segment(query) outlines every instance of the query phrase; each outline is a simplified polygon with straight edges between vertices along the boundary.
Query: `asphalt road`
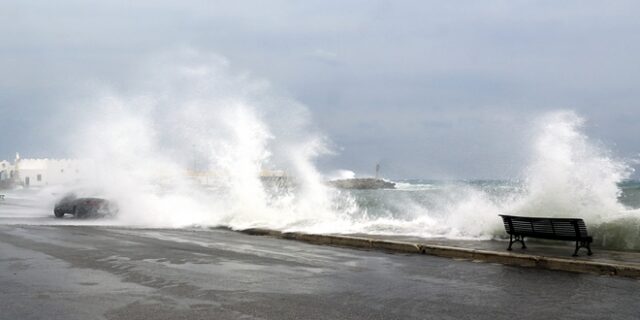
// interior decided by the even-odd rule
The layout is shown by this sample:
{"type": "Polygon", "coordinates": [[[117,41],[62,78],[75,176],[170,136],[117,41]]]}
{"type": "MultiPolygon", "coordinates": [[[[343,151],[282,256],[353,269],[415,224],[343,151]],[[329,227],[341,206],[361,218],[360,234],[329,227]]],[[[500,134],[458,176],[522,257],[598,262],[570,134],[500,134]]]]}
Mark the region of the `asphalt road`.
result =
{"type": "Polygon", "coordinates": [[[173,319],[546,319],[640,319],[640,281],[630,279],[521,268],[416,255],[402,255],[313,245],[292,241],[246,235],[224,230],[129,229],[99,226],[28,226],[0,225],[0,319],[173,319]]]}

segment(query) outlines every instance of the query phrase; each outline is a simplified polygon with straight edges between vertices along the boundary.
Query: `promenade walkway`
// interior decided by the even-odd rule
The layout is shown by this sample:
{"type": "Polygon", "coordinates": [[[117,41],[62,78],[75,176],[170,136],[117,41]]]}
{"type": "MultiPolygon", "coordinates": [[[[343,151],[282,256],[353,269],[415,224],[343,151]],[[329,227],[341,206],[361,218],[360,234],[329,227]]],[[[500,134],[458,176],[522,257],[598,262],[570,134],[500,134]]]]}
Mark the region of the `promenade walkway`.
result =
{"type": "Polygon", "coordinates": [[[352,235],[358,237],[366,237],[383,240],[406,242],[431,245],[436,245],[488,251],[500,253],[508,253],[550,257],[557,258],[615,264],[634,265],[640,267],[640,252],[606,250],[598,247],[593,247],[593,255],[589,257],[586,253],[586,249],[581,249],[578,257],[572,257],[574,246],[574,242],[551,241],[532,239],[525,239],[527,245],[527,249],[520,249],[520,243],[513,244],[513,251],[507,251],[508,241],[488,240],[484,241],[472,240],[455,240],[440,238],[427,239],[423,238],[403,236],[357,235],[352,235]]]}
{"type": "Polygon", "coordinates": [[[516,245],[513,251],[506,251],[507,241],[489,240],[485,241],[473,240],[455,240],[440,238],[423,238],[404,236],[392,236],[355,234],[349,235],[323,234],[309,234],[297,232],[284,232],[262,229],[249,229],[241,232],[254,235],[263,235],[292,240],[296,240],[316,244],[349,247],[371,250],[378,250],[402,253],[423,254],[448,258],[467,260],[525,267],[533,267],[545,269],[628,277],[640,279],[640,252],[630,252],[606,250],[597,247],[593,248],[594,253],[591,257],[581,251],[579,257],[573,257],[573,243],[567,242],[532,240],[527,240],[527,249],[521,249],[516,245]]]}

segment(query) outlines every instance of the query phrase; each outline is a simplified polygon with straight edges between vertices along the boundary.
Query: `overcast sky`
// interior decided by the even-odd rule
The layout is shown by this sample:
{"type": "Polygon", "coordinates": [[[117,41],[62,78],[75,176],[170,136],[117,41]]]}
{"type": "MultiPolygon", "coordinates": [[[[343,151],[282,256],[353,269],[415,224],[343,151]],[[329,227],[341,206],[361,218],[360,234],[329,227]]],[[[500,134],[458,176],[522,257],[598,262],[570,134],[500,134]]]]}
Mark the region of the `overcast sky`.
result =
{"type": "Polygon", "coordinates": [[[87,93],[82,91],[85,83],[102,83],[125,88],[132,69],[159,52],[186,47],[226,57],[233,69],[269,81],[274,88],[308,106],[318,128],[330,138],[335,155],[318,159],[321,170],[349,169],[361,174],[371,174],[376,163],[381,163],[385,175],[394,178],[505,178],[517,176],[527,162],[531,122],[546,112],[560,109],[573,110],[587,119],[586,133],[597,143],[607,147],[617,157],[633,160],[640,152],[640,1],[235,1],[69,1],[45,1],[4,0],[0,4],[0,158],[11,158],[17,150],[27,157],[65,157],[65,149],[51,132],[63,132],[70,125],[64,121],[65,103],[87,93]]]}

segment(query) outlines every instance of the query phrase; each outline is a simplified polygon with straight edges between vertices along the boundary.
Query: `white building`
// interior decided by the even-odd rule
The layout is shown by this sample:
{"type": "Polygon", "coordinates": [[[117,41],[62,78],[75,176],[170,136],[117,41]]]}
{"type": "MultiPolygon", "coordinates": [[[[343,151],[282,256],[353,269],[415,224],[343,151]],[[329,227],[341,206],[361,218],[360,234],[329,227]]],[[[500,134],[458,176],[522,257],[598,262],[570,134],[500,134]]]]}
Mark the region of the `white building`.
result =
{"type": "Polygon", "coordinates": [[[0,161],[0,186],[19,185],[26,187],[35,187],[66,184],[77,183],[95,172],[93,162],[88,160],[66,159],[21,159],[17,153],[14,163],[12,164],[7,161],[0,161]]]}

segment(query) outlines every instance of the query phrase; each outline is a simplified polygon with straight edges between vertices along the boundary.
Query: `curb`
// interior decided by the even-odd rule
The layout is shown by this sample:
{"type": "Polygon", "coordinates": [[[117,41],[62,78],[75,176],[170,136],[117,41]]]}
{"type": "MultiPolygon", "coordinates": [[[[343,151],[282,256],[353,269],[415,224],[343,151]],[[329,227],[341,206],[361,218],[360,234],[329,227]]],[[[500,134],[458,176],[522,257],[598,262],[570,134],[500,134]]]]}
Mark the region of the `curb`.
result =
{"type": "Polygon", "coordinates": [[[284,239],[300,241],[320,245],[326,245],[412,254],[423,254],[440,257],[494,263],[513,266],[539,268],[543,269],[626,277],[640,279],[640,266],[599,262],[533,255],[463,248],[447,246],[423,244],[358,237],[301,233],[297,232],[283,232],[267,229],[254,228],[237,231],[250,235],[261,236],[267,236],[284,239]]]}

